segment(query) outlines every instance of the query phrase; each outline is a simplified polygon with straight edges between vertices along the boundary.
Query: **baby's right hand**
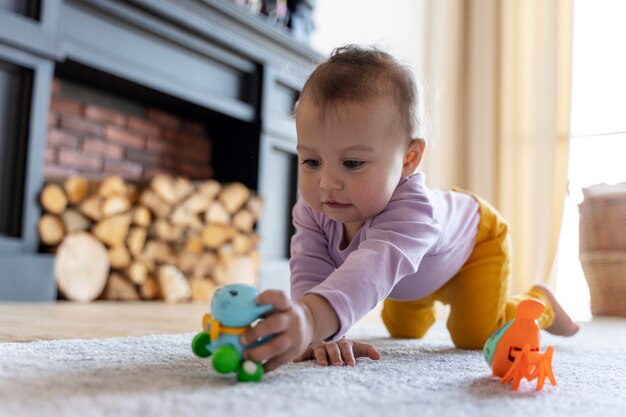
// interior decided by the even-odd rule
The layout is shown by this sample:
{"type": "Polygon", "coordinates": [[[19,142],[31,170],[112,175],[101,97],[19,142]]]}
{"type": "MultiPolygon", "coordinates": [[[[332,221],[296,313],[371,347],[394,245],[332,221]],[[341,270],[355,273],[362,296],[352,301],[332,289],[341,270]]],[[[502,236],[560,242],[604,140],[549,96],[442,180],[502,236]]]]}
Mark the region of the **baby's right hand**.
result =
{"type": "Polygon", "coordinates": [[[373,345],[369,344],[345,339],[342,339],[336,342],[314,342],[301,354],[294,359],[294,362],[299,362],[310,359],[315,359],[317,363],[326,367],[329,363],[334,366],[354,366],[356,362],[354,358],[367,357],[374,360],[378,360],[382,357],[379,352],[373,345]]]}
{"type": "Polygon", "coordinates": [[[240,338],[242,345],[246,346],[243,358],[257,362],[263,362],[265,371],[268,372],[280,366],[289,362],[313,340],[313,327],[311,314],[307,306],[302,303],[292,301],[284,292],[277,290],[266,290],[256,297],[256,301],[258,305],[270,304],[274,307],[266,316],[264,320],[260,321],[257,325],[246,331],[240,338]],[[268,338],[266,342],[259,345],[254,345],[255,341],[268,338]]]}

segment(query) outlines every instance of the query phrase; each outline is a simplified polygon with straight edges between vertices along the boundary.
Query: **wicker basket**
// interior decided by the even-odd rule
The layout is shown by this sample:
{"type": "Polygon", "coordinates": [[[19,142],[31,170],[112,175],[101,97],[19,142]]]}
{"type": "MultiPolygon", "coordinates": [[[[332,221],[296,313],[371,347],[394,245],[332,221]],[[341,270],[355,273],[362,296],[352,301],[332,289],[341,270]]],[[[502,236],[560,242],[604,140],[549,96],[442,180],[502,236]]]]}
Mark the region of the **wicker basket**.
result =
{"type": "Polygon", "coordinates": [[[589,286],[591,302],[591,311],[594,316],[601,315],[626,317],[626,192],[622,190],[626,187],[626,183],[611,187],[604,185],[591,187],[584,190],[585,199],[579,206],[580,226],[579,255],[585,277],[589,286]]]}

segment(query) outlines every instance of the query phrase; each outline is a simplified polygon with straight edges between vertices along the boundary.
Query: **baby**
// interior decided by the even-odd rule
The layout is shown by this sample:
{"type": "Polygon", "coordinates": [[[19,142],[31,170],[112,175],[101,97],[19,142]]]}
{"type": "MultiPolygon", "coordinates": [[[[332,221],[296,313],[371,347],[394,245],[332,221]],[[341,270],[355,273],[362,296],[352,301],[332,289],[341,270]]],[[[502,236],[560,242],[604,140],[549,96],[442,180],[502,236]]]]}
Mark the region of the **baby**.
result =
{"type": "Polygon", "coordinates": [[[415,173],[425,151],[419,108],[420,100],[412,74],[387,53],[374,49],[346,46],[338,49],[311,74],[304,87],[295,112],[298,146],[300,196],[293,210],[296,232],[291,241],[291,299],[281,291],[269,290],[257,296],[257,303],[274,305],[269,317],[240,337],[244,346],[271,334],[276,335],[267,343],[243,351],[246,359],[265,362],[265,370],[269,371],[292,360],[316,359],[320,365],[353,365],[358,357],[381,358],[374,346],[345,339],[344,334],[361,318],[384,300],[382,318],[392,337],[421,338],[435,321],[434,306],[435,300],[451,306],[447,326],[454,344],[459,348],[480,349],[491,334],[514,316],[517,304],[526,298],[540,299],[548,308],[538,321],[541,327],[557,335],[570,336],[579,330],[547,288],[539,285],[513,297],[508,296],[510,259],[506,222],[488,202],[465,190],[440,191],[427,188],[423,173],[415,173]]]}

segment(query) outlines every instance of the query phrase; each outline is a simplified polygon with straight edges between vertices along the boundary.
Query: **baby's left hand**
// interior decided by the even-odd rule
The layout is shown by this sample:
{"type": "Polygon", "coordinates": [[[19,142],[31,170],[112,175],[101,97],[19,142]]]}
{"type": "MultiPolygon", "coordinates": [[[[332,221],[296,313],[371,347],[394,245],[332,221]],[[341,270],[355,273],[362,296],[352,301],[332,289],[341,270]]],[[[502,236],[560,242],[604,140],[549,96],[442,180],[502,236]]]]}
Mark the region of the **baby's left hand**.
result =
{"type": "Polygon", "coordinates": [[[367,357],[374,360],[379,360],[381,356],[377,349],[372,345],[365,343],[343,339],[336,342],[314,342],[301,354],[294,359],[294,362],[299,362],[310,359],[315,359],[317,363],[326,367],[329,363],[334,366],[354,366],[356,362],[354,358],[367,357]]]}

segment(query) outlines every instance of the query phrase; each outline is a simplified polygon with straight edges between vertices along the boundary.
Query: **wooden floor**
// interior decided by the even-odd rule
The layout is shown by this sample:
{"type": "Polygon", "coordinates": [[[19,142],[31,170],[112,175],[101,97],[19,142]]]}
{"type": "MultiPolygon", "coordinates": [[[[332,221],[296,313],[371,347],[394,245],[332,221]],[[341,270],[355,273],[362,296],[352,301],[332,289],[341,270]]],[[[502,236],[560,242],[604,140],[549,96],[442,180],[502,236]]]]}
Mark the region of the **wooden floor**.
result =
{"type": "Polygon", "coordinates": [[[161,302],[97,302],[86,304],[67,302],[55,303],[0,303],[0,342],[23,342],[41,340],[82,338],[82,339],[167,333],[178,333],[200,331],[202,318],[209,309],[208,304],[195,303],[177,304],[168,304],[161,302]]]}
{"type": "MultiPolygon", "coordinates": [[[[54,303],[0,303],[0,342],[25,342],[43,340],[68,339],[85,339],[156,334],[195,332],[200,331],[203,315],[209,311],[208,303],[169,304],[162,302],[111,302],[101,301],[85,304],[61,301],[54,303]]],[[[359,322],[359,326],[377,326],[382,324],[379,305],[359,322]]]]}

